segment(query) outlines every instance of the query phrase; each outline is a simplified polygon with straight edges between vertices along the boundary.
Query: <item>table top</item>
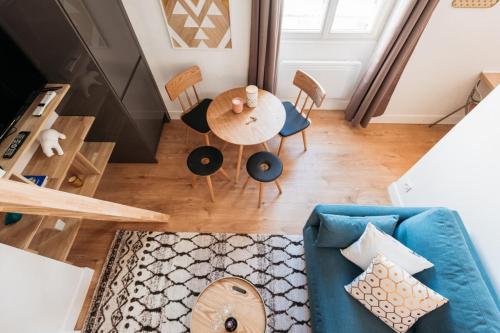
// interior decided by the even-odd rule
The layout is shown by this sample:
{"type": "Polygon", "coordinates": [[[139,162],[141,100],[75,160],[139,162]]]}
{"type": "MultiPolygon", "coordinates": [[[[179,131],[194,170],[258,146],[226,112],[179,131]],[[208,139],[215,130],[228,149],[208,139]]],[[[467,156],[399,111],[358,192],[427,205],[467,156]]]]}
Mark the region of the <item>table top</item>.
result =
{"type": "Polygon", "coordinates": [[[249,108],[245,104],[242,112],[238,114],[232,113],[232,98],[239,97],[245,100],[245,88],[242,87],[229,90],[217,96],[211,103],[207,112],[207,118],[208,124],[211,130],[216,136],[229,143],[241,145],[253,145],[266,142],[279,133],[285,123],[286,113],[281,101],[274,95],[264,90],[259,89],[257,107],[253,108],[249,108]]]}
{"type": "MultiPolygon", "coordinates": [[[[231,304],[230,316],[234,317],[238,323],[236,332],[259,333],[264,333],[266,328],[266,315],[264,303],[260,295],[254,286],[246,280],[236,277],[227,277],[216,281],[207,286],[200,295],[192,311],[191,328],[191,333],[201,333],[214,332],[213,327],[213,320],[217,321],[217,316],[223,313],[225,306],[231,304]],[[245,291],[240,292],[238,288],[245,291]]],[[[225,332],[222,322],[221,332],[225,332]]]]}
{"type": "Polygon", "coordinates": [[[496,86],[500,85],[500,73],[494,72],[482,72],[481,75],[481,80],[486,84],[489,89],[493,90],[496,86]]]}

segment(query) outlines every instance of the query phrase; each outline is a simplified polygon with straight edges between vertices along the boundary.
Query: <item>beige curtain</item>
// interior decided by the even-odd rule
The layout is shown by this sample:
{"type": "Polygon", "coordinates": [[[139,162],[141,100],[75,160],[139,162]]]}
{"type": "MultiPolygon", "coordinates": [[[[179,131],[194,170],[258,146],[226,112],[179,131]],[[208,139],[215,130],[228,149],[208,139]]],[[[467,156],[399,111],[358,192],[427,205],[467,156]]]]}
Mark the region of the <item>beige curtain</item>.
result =
{"type": "Polygon", "coordinates": [[[283,0],[252,0],[252,8],[250,53],[248,79],[248,83],[269,91],[274,94],[276,90],[277,70],[277,63],[279,47],[281,26],[281,19],[283,4],[283,0]]]}
{"type": "Polygon", "coordinates": [[[366,127],[372,118],[383,114],[405,67],[439,0],[413,0],[402,19],[392,28],[386,28],[382,34],[367,71],[357,87],[345,112],[345,118],[355,126],[361,126],[366,127]]]}

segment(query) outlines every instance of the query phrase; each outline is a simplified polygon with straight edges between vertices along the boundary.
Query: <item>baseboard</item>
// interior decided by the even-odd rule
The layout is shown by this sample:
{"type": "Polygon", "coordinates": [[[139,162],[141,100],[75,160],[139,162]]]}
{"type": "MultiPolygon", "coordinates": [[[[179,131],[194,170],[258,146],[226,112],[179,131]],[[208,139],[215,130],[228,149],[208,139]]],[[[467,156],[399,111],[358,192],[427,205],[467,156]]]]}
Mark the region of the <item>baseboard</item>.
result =
{"type": "MultiPolygon", "coordinates": [[[[342,100],[330,99],[326,99],[323,103],[320,108],[322,110],[343,110],[347,107],[348,103],[348,101],[342,100]]],[[[180,119],[180,118],[182,114],[182,110],[169,110],[168,112],[172,120],[173,119],[180,119]]],[[[285,101],[289,101],[292,103],[296,102],[295,101],[295,97],[293,98],[281,98],[281,100],[285,101]]]]}
{"type": "Polygon", "coordinates": [[[182,110],[169,110],[168,112],[170,116],[171,119],[180,119],[182,114],[182,110]]]}
{"type": "MultiPolygon", "coordinates": [[[[431,124],[444,116],[439,114],[427,114],[423,115],[415,114],[385,114],[379,117],[372,118],[371,123],[383,123],[406,124],[431,124]]],[[[457,124],[463,117],[463,115],[455,115],[448,118],[439,124],[457,124]]]]}
{"type": "MultiPolygon", "coordinates": [[[[431,124],[442,117],[444,116],[438,114],[424,115],[392,114],[389,114],[378,117],[372,118],[371,123],[402,124],[431,124]]],[[[320,109],[325,110],[344,110],[349,102],[340,100],[326,99],[320,109]]],[[[463,117],[463,115],[456,115],[446,119],[439,124],[457,124],[463,117]]],[[[169,110],[169,112],[171,119],[180,119],[183,110],[169,110]]],[[[293,103],[295,101],[289,100],[293,103]]],[[[288,99],[282,99],[286,101],[288,99]]]]}
{"type": "Polygon", "coordinates": [[[397,184],[397,182],[392,182],[388,187],[388,192],[391,202],[393,206],[403,206],[403,203],[400,195],[399,188],[397,184]]]}

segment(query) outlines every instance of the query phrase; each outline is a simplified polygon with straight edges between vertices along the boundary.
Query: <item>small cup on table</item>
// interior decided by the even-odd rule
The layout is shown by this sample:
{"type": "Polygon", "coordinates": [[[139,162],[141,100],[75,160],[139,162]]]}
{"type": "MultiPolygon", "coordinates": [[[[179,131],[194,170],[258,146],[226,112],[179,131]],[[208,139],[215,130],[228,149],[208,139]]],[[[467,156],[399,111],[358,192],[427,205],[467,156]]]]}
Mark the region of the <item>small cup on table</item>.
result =
{"type": "Polygon", "coordinates": [[[243,110],[243,103],[244,105],[242,98],[237,97],[232,99],[232,111],[237,114],[242,112],[243,110]]]}

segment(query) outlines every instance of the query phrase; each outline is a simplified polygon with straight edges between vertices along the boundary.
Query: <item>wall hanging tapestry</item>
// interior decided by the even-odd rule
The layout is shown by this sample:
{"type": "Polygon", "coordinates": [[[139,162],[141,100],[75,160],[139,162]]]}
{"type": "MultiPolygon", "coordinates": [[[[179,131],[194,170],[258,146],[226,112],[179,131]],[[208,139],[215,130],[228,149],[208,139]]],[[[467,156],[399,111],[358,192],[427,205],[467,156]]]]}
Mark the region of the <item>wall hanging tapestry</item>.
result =
{"type": "Polygon", "coordinates": [[[131,332],[166,332],[171,333],[190,332],[191,310],[198,296],[211,282],[226,276],[237,276],[246,279],[256,286],[265,304],[267,319],[267,332],[307,333],[311,332],[309,307],[302,236],[282,235],[210,233],[181,233],[118,231],[103,268],[82,333],[131,332]]]}
{"type": "Polygon", "coordinates": [[[170,37],[171,42],[173,47],[185,49],[190,48],[209,48],[228,49],[232,48],[229,8],[229,0],[160,0],[170,37]]]}
{"type": "Polygon", "coordinates": [[[453,7],[458,8],[490,8],[494,6],[498,3],[499,0],[453,0],[452,5],[453,7]]]}

